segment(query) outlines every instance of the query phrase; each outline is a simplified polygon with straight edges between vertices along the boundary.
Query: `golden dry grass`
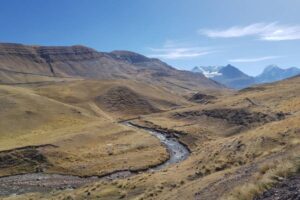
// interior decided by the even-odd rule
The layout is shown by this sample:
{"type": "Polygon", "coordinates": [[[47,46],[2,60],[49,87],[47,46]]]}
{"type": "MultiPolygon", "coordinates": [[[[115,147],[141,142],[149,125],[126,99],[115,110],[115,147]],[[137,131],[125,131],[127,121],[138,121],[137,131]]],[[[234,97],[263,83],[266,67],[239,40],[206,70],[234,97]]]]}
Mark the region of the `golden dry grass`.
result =
{"type": "MultiPolygon", "coordinates": [[[[129,169],[142,169],[160,163],[167,158],[167,152],[156,138],[146,133],[129,128],[119,124],[114,120],[94,102],[94,96],[90,97],[80,93],[80,91],[85,91],[89,88],[98,88],[98,93],[113,84],[102,82],[92,81],[87,83],[83,82],[76,82],[72,83],[74,87],[69,91],[74,91],[75,98],[82,99],[82,103],[71,103],[63,99],[68,99],[67,89],[64,89],[61,85],[55,88],[59,91],[53,95],[58,98],[51,98],[43,95],[41,87],[36,92],[32,88],[28,88],[9,86],[0,86],[0,103],[1,107],[0,120],[0,150],[5,150],[32,145],[53,144],[58,148],[48,147],[39,148],[39,151],[46,156],[51,165],[45,170],[48,172],[53,172],[80,175],[84,176],[91,175],[102,175],[116,170],[129,169]],[[79,88],[77,94],[74,88],[82,84],[84,88],[79,88]]],[[[13,170],[6,170],[2,169],[0,175],[6,175],[19,172],[13,170]]],[[[92,95],[97,95],[97,91],[93,91],[92,95]]],[[[46,95],[52,92],[47,90],[46,95]]],[[[22,168],[22,172],[27,171],[22,168]]],[[[27,170],[31,172],[32,168],[27,170]]]]}
{"type": "Polygon", "coordinates": [[[168,110],[179,105],[191,104],[182,97],[159,87],[145,84],[140,82],[125,80],[113,80],[99,81],[85,80],[83,81],[76,81],[65,83],[50,84],[52,85],[38,87],[35,91],[41,95],[68,104],[79,106],[92,111],[97,114],[98,108],[103,111],[105,111],[107,116],[113,117],[118,119],[135,117],[142,114],[148,114],[168,110]],[[94,110],[95,104],[98,107],[96,111],[94,110]]]}
{"type": "MultiPolygon", "coordinates": [[[[300,115],[300,78],[292,79],[273,84],[264,85],[239,92],[231,96],[224,96],[211,104],[203,105],[185,104],[186,107],[162,113],[158,113],[142,116],[134,122],[145,125],[166,128],[183,132],[179,139],[190,147],[192,154],[187,160],[160,171],[143,173],[129,178],[107,182],[103,181],[70,191],[59,191],[49,194],[30,194],[7,198],[10,199],[110,199],[199,199],[225,199],[233,189],[240,191],[237,187],[242,186],[246,196],[261,192],[263,188],[267,188],[272,182],[269,177],[276,175],[285,176],[295,171],[289,156],[291,152],[298,152],[300,142],[299,137],[300,131],[299,127],[300,115]],[[259,112],[271,115],[282,112],[287,114],[284,119],[277,120],[266,123],[251,124],[240,129],[237,124],[231,123],[225,120],[208,117],[174,118],[174,114],[192,111],[220,109],[245,109],[251,113],[259,112]],[[246,181],[252,183],[257,180],[262,180],[259,189],[255,188],[251,184],[245,185],[246,181]],[[287,163],[280,167],[271,163],[287,163]],[[256,105],[251,104],[247,98],[253,101],[256,105]]],[[[101,146],[94,147],[92,140],[97,137],[97,133],[92,133],[83,140],[81,134],[70,138],[81,138],[70,142],[59,140],[67,145],[61,152],[67,151],[69,145],[76,144],[76,141],[85,141],[98,151],[101,146]]],[[[85,100],[80,102],[67,103],[92,113],[92,109],[86,109],[85,100]]],[[[57,166],[69,164],[64,160],[57,160],[57,166]]],[[[104,136],[106,143],[112,140],[110,133],[104,136]]],[[[103,109],[100,110],[113,119],[118,115],[111,115],[103,109]]],[[[49,98],[66,103],[55,95],[49,98]]],[[[127,134],[122,140],[117,140],[115,145],[127,140],[127,134]]],[[[90,150],[88,147],[81,150],[87,154],[90,150]]],[[[132,150],[125,150],[120,159],[132,150]]],[[[147,96],[147,100],[158,106],[151,98],[147,96]]],[[[50,86],[44,91],[56,90],[50,86]]],[[[99,114],[106,120],[111,120],[107,116],[99,114]]],[[[39,94],[43,94],[41,88],[37,90],[39,94]]],[[[143,91],[133,90],[139,93],[143,91]]],[[[137,134],[134,138],[138,139],[137,134]]],[[[79,163],[84,162],[80,159],[79,163]]],[[[131,145],[135,145],[134,141],[131,145]]],[[[121,152],[125,149],[116,152],[121,152]]]]}
{"type": "Polygon", "coordinates": [[[233,190],[226,198],[228,200],[252,200],[256,196],[271,188],[274,185],[282,179],[287,178],[291,175],[299,172],[300,167],[299,158],[299,154],[297,154],[294,152],[287,158],[271,161],[260,166],[259,171],[254,174],[252,181],[236,187],[233,190]]]}

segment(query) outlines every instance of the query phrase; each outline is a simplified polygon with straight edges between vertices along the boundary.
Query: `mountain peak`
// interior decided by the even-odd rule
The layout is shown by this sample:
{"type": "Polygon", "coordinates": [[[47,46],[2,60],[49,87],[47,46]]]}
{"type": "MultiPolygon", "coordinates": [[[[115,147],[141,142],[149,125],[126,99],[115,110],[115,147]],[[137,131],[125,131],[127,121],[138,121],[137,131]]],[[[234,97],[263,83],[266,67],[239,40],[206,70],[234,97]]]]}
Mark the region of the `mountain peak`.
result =
{"type": "Polygon", "coordinates": [[[202,73],[203,71],[203,69],[197,66],[196,66],[192,68],[191,71],[197,73],[202,73]]]}
{"type": "Polygon", "coordinates": [[[225,75],[228,76],[232,77],[237,76],[237,77],[241,75],[243,75],[244,77],[244,75],[247,76],[246,74],[245,74],[236,67],[232,66],[234,65],[229,64],[228,65],[220,69],[220,72],[225,75]]]}
{"type": "Polygon", "coordinates": [[[281,68],[276,65],[268,65],[260,75],[256,77],[258,83],[264,83],[277,81],[294,76],[300,74],[300,69],[295,67],[293,67],[285,69],[281,68]]]}
{"type": "Polygon", "coordinates": [[[192,68],[191,71],[199,70],[199,68],[200,67],[196,66],[192,68]]]}
{"type": "Polygon", "coordinates": [[[225,66],[220,69],[220,71],[228,72],[237,73],[242,73],[238,68],[230,64],[229,64],[225,66]]]}
{"type": "Polygon", "coordinates": [[[277,66],[278,65],[273,64],[271,65],[270,65],[265,68],[263,73],[266,72],[267,72],[277,69],[275,70],[280,69],[282,69],[277,66]]]}
{"type": "Polygon", "coordinates": [[[248,86],[254,83],[254,78],[249,76],[245,74],[237,68],[230,64],[229,64],[225,66],[207,66],[195,67],[191,70],[194,72],[202,73],[203,74],[207,77],[212,79],[225,85],[231,88],[233,88],[240,89],[248,86]]]}
{"type": "Polygon", "coordinates": [[[233,68],[237,68],[233,66],[234,65],[228,64],[224,67],[233,68]]]}

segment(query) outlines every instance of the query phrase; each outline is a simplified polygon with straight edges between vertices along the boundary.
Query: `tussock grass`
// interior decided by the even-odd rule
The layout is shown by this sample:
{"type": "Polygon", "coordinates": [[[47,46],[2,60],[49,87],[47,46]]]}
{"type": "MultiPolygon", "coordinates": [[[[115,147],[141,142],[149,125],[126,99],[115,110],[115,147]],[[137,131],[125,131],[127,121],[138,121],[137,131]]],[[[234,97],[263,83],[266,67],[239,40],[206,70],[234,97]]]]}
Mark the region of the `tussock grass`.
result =
{"type": "Polygon", "coordinates": [[[256,196],[271,188],[273,186],[280,181],[300,171],[300,157],[296,155],[292,155],[289,157],[284,159],[278,160],[268,163],[266,163],[260,166],[259,170],[254,176],[254,180],[249,183],[239,186],[233,189],[233,190],[227,198],[227,200],[252,200],[256,196]]]}

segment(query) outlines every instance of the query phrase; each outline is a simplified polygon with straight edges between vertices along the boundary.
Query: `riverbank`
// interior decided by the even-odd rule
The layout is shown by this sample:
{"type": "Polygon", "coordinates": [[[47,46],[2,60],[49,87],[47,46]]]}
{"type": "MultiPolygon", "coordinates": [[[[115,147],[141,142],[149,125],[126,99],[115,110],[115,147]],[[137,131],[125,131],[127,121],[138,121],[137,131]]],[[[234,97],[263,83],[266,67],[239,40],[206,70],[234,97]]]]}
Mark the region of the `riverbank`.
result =
{"type": "Polygon", "coordinates": [[[53,190],[57,190],[72,189],[80,187],[86,184],[98,181],[106,180],[107,181],[129,177],[137,173],[145,171],[154,171],[163,169],[174,163],[178,163],[184,160],[188,157],[190,153],[188,148],[179,142],[176,138],[172,136],[168,136],[164,133],[154,130],[143,128],[133,124],[129,122],[123,122],[122,124],[129,127],[142,130],[147,132],[160,140],[167,150],[169,154],[168,159],[162,163],[151,167],[147,169],[135,170],[126,170],[118,171],[102,176],[96,176],[84,177],[68,175],[57,174],[35,173],[23,174],[11,176],[8,176],[0,178],[0,196],[4,196],[22,194],[32,192],[49,192],[53,190]]]}

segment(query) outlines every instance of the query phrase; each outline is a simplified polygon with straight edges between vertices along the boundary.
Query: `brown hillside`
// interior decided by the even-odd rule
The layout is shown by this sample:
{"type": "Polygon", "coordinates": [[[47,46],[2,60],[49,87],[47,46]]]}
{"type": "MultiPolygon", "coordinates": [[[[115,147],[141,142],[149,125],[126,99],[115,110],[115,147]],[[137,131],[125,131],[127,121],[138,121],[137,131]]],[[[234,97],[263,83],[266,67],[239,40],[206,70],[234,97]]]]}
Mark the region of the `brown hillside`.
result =
{"type": "Polygon", "coordinates": [[[184,71],[177,70],[171,67],[157,59],[151,59],[136,53],[124,51],[117,51],[109,53],[98,52],[90,48],[82,46],[58,47],[32,46],[27,46],[19,44],[0,44],[0,79],[2,83],[7,84],[21,83],[42,82],[44,77],[46,81],[60,80],[58,78],[74,78],[97,79],[131,79],[162,86],[167,89],[179,92],[188,92],[202,90],[207,90],[217,92],[224,87],[217,83],[206,78],[202,75],[184,71]]]}

